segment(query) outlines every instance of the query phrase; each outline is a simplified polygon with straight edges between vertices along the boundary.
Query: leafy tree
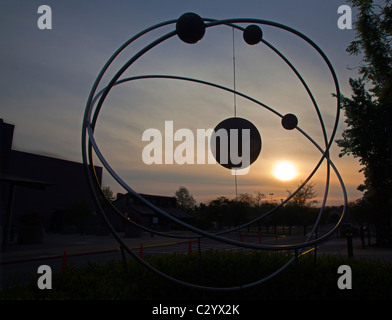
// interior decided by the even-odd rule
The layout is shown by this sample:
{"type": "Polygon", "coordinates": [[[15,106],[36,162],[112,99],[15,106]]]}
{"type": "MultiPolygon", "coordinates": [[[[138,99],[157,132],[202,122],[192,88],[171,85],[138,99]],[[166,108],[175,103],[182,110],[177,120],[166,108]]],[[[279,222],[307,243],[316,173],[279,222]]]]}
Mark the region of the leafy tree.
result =
{"type": "MultiPolygon", "coordinates": [[[[290,199],[289,203],[300,208],[310,207],[316,202],[314,201],[309,201],[318,195],[315,189],[315,184],[311,182],[309,182],[294,195],[292,199],[290,199]]],[[[291,191],[287,191],[290,197],[292,195],[291,191]]],[[[300,186],[303,183],[301,182],[300,186]]]]}
{"type": "Polygon", "coordinates": [[[187,188],[181,185],[175,193],[175,197],[177,198],[177,206],[183,210],[187,212],[194,210],[196,205],[196,201],[193,196],[187,188]]]}
{"type": "Polygon", "coordinates": [[[109,186],[103,186],[102,189],[103,193],[107,199],[111,202],[115,200],[115,196],[114,196],[113,192],[109,186]]]}
{"type": "Polygon", "coordinates": [[[383,245],[392,242],[391,222],[392,174],[392,51],[391,43],[392,39],[392,9],[391,0],[384,0],[384,6],[377,5],[371,0],[349,0],[359,11],[355,25],[356,33],[356,40],[349,45],[347,52],[354,55],[363,54],[363,64],[359,67],[360,79],[350,79],[350,83],[353,93],[351,98],[342,97],[342,108],[345,112],[347,128],[344,132],[341,139],[337,140],[338,145],[342,148],[341,156],[350,154],[359,159],[365,178],[364,184],[360,185],[358,189],[365,192],[363,198],[373,208],[372,213],[377,235],[377,243],[383,245]],[[365,85],[369,83],[372,87],[367,91],[365,85]]]}
{"type": "Polygon", "coordinates": [[[209,213],[212,220],[217,223],[218,230],[224,225],[229,226],[236,226],[244,223],[247,221],[251,205],[249,201],[249,197],[244,194],[243,199],[233,199],[231,200],[226,197],[222,196],[216,199],[211,201],[208,206],[209,213]]]}
{"type": "Polygon", "coordinates": [[[259,191],[258,191],[253,194],[249,193],[242,193],[238,196],[237,200],[249,204],[249,206],[254,207],[259,207],[262,203],[262,199],[265,199],[265,194],[264,194],[259,191]]]}
{"type": "Polygon", "coordinates": [[[237,200],[238,201],[245,203],[246,203],[250,206],[252,206],[254,202],[253,195],[249,193],[242,193],[238,195],[237,200]]]}
{"type": "MultiPolygon", "coordinates": [[[[315,183],[309,182],[295,194],[286,205],[284,211],[286,214],[286,223],[288,223],[290,228],[293,225],[302,225],[304,229],[304,237],[306,234],[308,226],[314,223],[315,214],[314,214],[313,205],[318,202],[312,199],[318,195],[315,189],[315,183]]],[[[287,191],[290,197],[291,193],[292,195],[291,191],[287,191]]],[[[298,187],[303,183],[301,182],[298,187]]]]}
{"type": "Polygon", "coordinates": [[[373,0],[349,0],[354,6],[358,8],[359,12],[355,25],[356,33],[356,40],[352,41],[346,51],[353,55],[363,54],[363,63],[359,68],[359,72],[363,77],[364,80],[370,81],[373,86],[372,91],[380,98],[388,103],[392,103],[392,94],[391,90],[392,82],[392,57],[391,53],[392,27],[392,9],[391,0],[384,0],[385,6],[375,5],[373,0]]]}
{"type": "Polygon", "coordinates": [[[265,194],[260,192],[261,191],[257,191],[256,193],[255,191],[254,200],[254,206],[259,207],[261,206],[263,202],[262,200],[266,198],[265,194]]]}

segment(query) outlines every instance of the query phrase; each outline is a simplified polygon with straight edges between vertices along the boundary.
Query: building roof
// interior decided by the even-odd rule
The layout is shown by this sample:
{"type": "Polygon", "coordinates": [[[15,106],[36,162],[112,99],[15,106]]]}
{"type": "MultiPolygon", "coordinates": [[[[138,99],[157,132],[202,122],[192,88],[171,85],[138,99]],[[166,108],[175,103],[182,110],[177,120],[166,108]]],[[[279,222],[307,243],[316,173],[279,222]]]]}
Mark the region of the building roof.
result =
{"type": "MultiPolygon", "coordinates": [[[[139,194],[147,200],[151,202],[159,208],[165,212],[179,219],[189,219],[194,217],[189,214],[176,207],[176,197],[163,196],[144,194],[139,194]],[[166,200],[172,200],[169,202],[166,200]]],[[[157,213],[151,208],[140,201],[137,201],[130,193],[118,195],[117,199],[113,203],[116,207],[116,204],[128,198],[134,199],[135,200],[134,204],[127,201],[126,206],[127,210],[131,209],[142,215],[157,215],[157,213]]]]}

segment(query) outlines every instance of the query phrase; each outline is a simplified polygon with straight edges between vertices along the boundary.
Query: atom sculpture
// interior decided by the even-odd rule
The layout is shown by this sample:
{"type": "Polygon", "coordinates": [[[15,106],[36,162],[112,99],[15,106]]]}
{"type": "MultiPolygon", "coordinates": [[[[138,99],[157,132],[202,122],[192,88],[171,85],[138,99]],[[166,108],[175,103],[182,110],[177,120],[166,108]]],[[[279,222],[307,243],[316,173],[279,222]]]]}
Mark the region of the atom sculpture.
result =
{"type": "MultiPolygon", "coordinates": [[[[278,23],[260,19],[240,18],[218,20],[203,18],[193,13],[185,13],[180,18],[160,23],[145,29],[128,40],[114,53],[106,63],[97,77],[88,97],[82,125],[82,157],[87,179],[96,208],[121,247],[146,268],[171,281],[192,288],[215,291],[229,291],[249,288],[265,282],[281,272],[291,264],[306,247],[313,247],[329,239],[341,226],[347,207],[347,196],[344,184],[338,171],[329,156],[329,151],[334,139],[338,125],[340,109],[340,90],[336,74],[330,62],[322,50],[311,40],[301,33],[287,26],[278,23]],[[98,117],[108,94],[113,87],[129,82],[142,79],[168,79],[192,82],[217,88],[234,94],[244,98],[269,111],[281,118],[282,127],[287,130],[298,130],[320,153],[320,159],[310,174],[292,194],[271,210],[244,224],[222,232],[212,233],[202,230],[180,220],[159,208],[142,197],[123,180],[108,163],[101,152],[94,137],[94,132],[98,117]],[[120,79],[124,72],[135,62],[142,58],[145,53],[172,37],[177,37],[182,41],[188,44],[198,43],[205,35],[207,29],[216,26],[225,26],[242,31],[244,42],[250,45],[265,45],[278,55],[295,74],[303,86],[312,102],[322,130],[325,146],[321,147],[305,132],[298,125],[298,118],[293,114],[283,115],[261,102],[241,92],[218,84],[196,79],[172,75],[142,75],[120,79]],[[232,287],[214,287],[185,282],[170,276],[156,269],[132,251],[117,234],[107,218],[106,208],[114,212],[140,229],[151,233],[174,238],[199,238],[206,237],[224,243],[242,248],[276,251],[295,250],[295,255],[281,267],[271,274],[254,282],[232,287]],[[222,237],[222,235],[244,228],[256,222],[273,213],[297,194],[309,181],[320,167],[325,161],[327,169],[324,196],[320,210],[310,233],[302,243],[273,245],[246,243],[222,237]],[[292,34],[306,42],[321,56],[329,71],[335,86],[336,106],[336,116],[331,136],[327,136],[322,116],[313,95],[305,81],[289,60],[279,51],[263,38],[263,33],[259,25],[277,28],[292,34]],[[158,214],[170,220],[195,233],[195,235],[179,235],[163,234],[131,221],[114,207],[103,195],[100,184],[94,169],[93,153],[94,152],[104,167],[110,174],[124,189],[158,214]],[[339,221],[328,232],[317,238],[315,232],[326,204],[330,183],[330,176],[332,170],[339,182],[344,200],[344,204],[339,221]],[[143,48],[128,60],[102,90],[97,92],[98,88],[107,70],[121,52],[135,41],[151,32],[173,24],[173,29],[150,43],[143,48]],[[106,199],[105,206],[100,202],[101,198],[106,199]],[[239,24],[248,24],[245,28],[239,24]]],[[[251,145],[255,151],[250,155],[251,159],[250,164],[258,158],[261,148],[261,138],[256,127],[246,119],[236,118],[231,118],[223,121],[214,128],[251,128],[251,145]]],[[[230,169],[235,166],[229,163],[224,166],[230,169]]]]}

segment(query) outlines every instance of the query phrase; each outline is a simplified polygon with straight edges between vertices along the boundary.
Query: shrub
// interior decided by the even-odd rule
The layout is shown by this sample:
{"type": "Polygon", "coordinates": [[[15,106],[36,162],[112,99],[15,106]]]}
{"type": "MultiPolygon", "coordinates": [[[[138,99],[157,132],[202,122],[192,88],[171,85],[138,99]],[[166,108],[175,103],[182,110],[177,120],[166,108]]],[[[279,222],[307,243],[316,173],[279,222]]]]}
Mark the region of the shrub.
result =
{"type": "MultiPolygon", "coordinates": [[[[315,263],[312,255],[300,257],[297,263],[293,262],[283,271],[268,281],[251,288],[222,293],[188,288],[173,283],[144,268],[134,260],[127,260],[126,269],[122,260],[102,264],[91,262],[80,267],[69,266],[64,273],[53,272],[52,290],[39,290],[36,284],[38,276],[34,274],[30,282],[22,284],[13,283],[0,292],[0,299],[61,299],[86,300],[106,299],[159,300],[225,299],[247,300],[258,299],[392,299],[392,264],[376,260],[352,259],[336,256],[319,256],[315,263]],[[337,272],[339,265],[349,265],[352,270],[352,290],[340,290],[337,286],[337,281],[340,276],[337,272]]],[[[200,261],[198,251],[191,254],[176,254],[146,257],[146,261],[159,270],[175,278],[192,283],[223,287],[238,286],[256,281],[269,275],[288,262],[292,256],[283,254],[260,252],[221,252],[209,250],[202,253],[200,261]]]]}

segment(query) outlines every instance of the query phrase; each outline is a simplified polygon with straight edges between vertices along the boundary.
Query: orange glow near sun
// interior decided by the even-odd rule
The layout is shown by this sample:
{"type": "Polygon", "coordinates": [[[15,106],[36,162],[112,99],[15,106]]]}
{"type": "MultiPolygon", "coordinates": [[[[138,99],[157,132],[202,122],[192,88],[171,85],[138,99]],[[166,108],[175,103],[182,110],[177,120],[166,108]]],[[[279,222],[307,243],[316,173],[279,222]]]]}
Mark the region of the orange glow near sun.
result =
{"type": "Polygon", "coordinates": [[[274,176],[278,179],[282,181],[288,181],[294,179],[298,174],[298,173],[295,167],[291,162],[287,161],[281,161],[276,164],[272,172],[274,176]]]}

